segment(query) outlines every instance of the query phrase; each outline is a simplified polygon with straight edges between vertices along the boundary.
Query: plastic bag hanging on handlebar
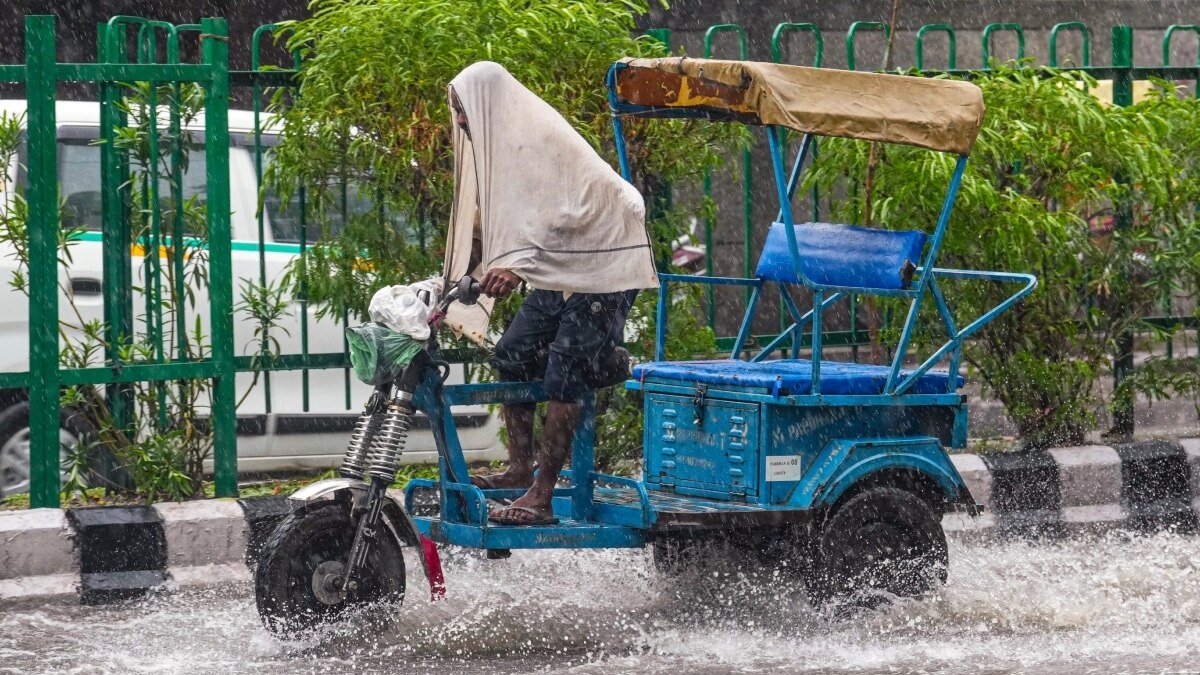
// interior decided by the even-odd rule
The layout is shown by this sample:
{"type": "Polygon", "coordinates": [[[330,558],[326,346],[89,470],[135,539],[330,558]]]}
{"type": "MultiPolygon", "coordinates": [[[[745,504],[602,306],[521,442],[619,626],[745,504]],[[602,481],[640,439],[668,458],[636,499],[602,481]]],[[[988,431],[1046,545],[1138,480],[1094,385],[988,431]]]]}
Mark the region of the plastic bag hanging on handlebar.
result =
{"type": "Polygon", "coordinates": [[[356,375],[363,382],[372,386],[377,386],[397,379],[405,368],[423,347],[422,342],[377,323],[370,323],[346,329],[350,352],[350,359],[356,375]]]}

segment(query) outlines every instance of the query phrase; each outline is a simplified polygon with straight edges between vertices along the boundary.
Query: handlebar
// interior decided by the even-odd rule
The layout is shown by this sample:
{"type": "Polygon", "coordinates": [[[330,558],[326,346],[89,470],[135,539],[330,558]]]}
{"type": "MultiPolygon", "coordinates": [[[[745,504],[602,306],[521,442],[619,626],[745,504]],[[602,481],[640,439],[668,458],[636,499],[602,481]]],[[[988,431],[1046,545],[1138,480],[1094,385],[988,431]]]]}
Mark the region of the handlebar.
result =
{"type": "Polygon", "coordinates": [[[465,305],[475,305],[483,291],[478,281],[469,276],[464,276],[453,286],[448,290],[430,316],[429,325],[434,327],[438,326],[444,317],[449,307],[453,302],[458,301],[465,305]]]}

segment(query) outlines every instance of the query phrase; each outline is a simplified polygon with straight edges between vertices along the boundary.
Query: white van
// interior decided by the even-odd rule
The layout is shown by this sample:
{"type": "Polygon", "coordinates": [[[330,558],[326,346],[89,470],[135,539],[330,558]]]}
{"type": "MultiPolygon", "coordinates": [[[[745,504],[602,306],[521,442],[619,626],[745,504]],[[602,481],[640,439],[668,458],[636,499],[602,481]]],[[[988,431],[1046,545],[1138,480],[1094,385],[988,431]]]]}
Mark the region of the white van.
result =
{"type": "MultiPolygon", "coordinates": [[[[271,412],[267,413],[262,379],[238,409],[238,467],[243,473],[327,468],[338,464],[355,420],[371,389],[350,375],[350,407],[346,399],[346,371],[339,369],[309,370],[309,407],[303,405],[301,371],[271,372],[271,412]]],[[[71,248],[71,264],[58,272],[85,320],[103,318],[100,188],[99,105],[93,102],[61,102],[57,103],[59,190],[69,218],[89,229],[71,248]]],[[[229,111],[232,260],[235,305],[240,279],[259,280],[259,246],[256,213],[259,188],[254,165],[253,113],[247,111],[229,111]]],[[[0,495],[28,490],[29,470],[28,405],[23,391],[0,389],[0,495]]],[[[0,250],[0,372],[28,370],[28,298],[8,285],[17,264],[13,252],[0,250]]],[[[267,198],[264,210],[265,261],[268,280],[277,280],[300,251],[298,218],[275,199],[267,198]]],[[[486,461],[504,457],[497,415],[483,406],[464,406],[453,410],[467,460],[486,461]]],[[[329,318],[318,320],[315,307],[309,307],[308,352],[312,354],[343,351],[343,325],[329,318]]],[[[428,420],[421,416],[415,420],[404,460],[411,463],[436,461],[436,451],[428,420]]],[[[283,354],[300,353],[300,304],[295,302],[276,335],[283,354]]],[[[184,198],[205,191],[205,157],[202,150],[192,150],[184,183],[184,198]]],[[[249,356],[257,350],[252,319],[234,317],[235,353],[249,356]]],[[[130,250],[135,286],[141,283],[143,260],[140,248],[130,250]]],[[[25,101],[0,101],[0,111],[23,117],[25,101]]],[[[5,197],[23,178],[20,166],[8,167],[5,197]]],[[[253,373],[238,374],[238,401],[253,382],[253,373]]],[[[196,312],[208,326],[208,299],[197,297],[196,312]]],[[[66,422],[60,436],[70,443],[79,431],[66,422]]],[[[451,372],[451,381],[463,382],[464,369],[458,365],[451,372]]],[[[60,314],[68,320],[68,298],[61,297],[60,314]]],[[[277,142],[273,134],[262,134],[264,147],[277,142]]],[[[135,315],[145,303],[135,292],[135,315]]]]}

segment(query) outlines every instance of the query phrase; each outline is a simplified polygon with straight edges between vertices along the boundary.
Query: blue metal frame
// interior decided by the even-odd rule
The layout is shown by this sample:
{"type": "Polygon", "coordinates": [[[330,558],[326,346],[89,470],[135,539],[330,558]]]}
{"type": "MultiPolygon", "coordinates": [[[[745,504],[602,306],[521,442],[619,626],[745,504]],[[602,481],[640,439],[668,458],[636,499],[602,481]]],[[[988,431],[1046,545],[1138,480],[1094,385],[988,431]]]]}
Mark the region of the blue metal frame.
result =
{"type": "MultiPolygon", "coordinates": [[[[423,534],[440,543],[491,549],[542,548],[605,548],[642,547],[660,522],[660,499],[684,500],[731,518],[762,512],[798,512],[831,505],[846,487],[867,474],[892,468],[916,469],[929,475],[943,491],[947,502],[962,503],[967,491],[938,439],[924,436],[833,440],[809,463],[803,480],[780,485],[781,493],[764,488],[753,501],[721,501],[721,492],[693,490],[691,498],[674,495],[644,481],[598,473],[594,469],[594,409],[591,398],[585,402],[581,424],[572,449],[572,468],[561,475],[571,485],[554,490],[553,509],[562,522],[551,526],[499,526],[488,523],[488,500],[517,498],[524,490],[481,489],[468,482],[466,462],[449,407],[460,404],[536,402],[546,400],[539,383],[514,383],[443,385],[433,369],[417,389],[414,399],[418,409],[437,422],[432,429],[439,449],[440,480],[411,480],[405,491],[405,508],[412,513],[417,490],[438,489],[442,504],[437,516],[413,516],[414,523],[423,534]]],[[[859,396],[770,396],[730,387],[718,392],[719,401],[738,402],[765,415],[785,415],[785,410],[848,411],[888,411],[925,406],[953,411],[953,436],[964,434],[965,405],[961,394],[913,395],[894,397],[865,408],[859,396]]],[[[654,383],[629,382],[626,387],[644,391],[650,397],[665,395],[674,400],[690,401],[695,389],[654,383]]],[[[768,456],[795,451],[787,445],[764,449],[757,472],[768,456]]]]}
{"type": "Polygon", "coordinates": [[[415,490],[437,488],[440,492],[442,507],[437,517],[417,516],[414,521],[423,534],[443,543],[488,548],[640,547],[645,543],[645,530],[653,522],[645,489],[636,481],[594,472],[594,436],[595,422],[594,395],[585,399],[572,450],[572,471],[563,471],[563,477],[571,481],[571,488],[557,488],[554,493],[555,512],[565,521],[565,525],[535,528],[492,526],[487,521],[489,499],[513,499],[523,494],[524,490],[500,489],[480,489],[469,482],[466,462],[450,408],[454,405],[539,402],[547,400],[540,383],[504,383],[443,385],[436,370],[431,368],[413,396],[416,407],[434,421],[433,433],[439,452],[440,481],[412,480],[406,488],[406,507],[411,513],[415,490]],[[635,524],[617,525],[596,520],[593,499],[596,482],[633,487],[641,496],[635,524]]]}
{"type": "Polygon", "coordinates": [[[961,489],[962,481],[952,463],[935,438],[907,437],[902,439],[890,438],[839,439],[828,444],[814,462],[814,467],[788,496],[786,504],[794,508],[806,509],[834,504],[843,493],[858,480],[873,473],[889,469],[917,469],[934,480],[946,495],[953,494],[961,489]]]}
{"type": "MultiPolygon", "coordinates": [[[[911,302],[881,396],[903,396],[926,372],[946,358],[950,372],[957,372],[964,340],[1031,293],[1037,286],[1037,278],[1030,274],[946,269],[935,266],[968,160],[967,154],[958,156],[941,211],[917,274],[915,288],[896,290],[826,285],[814,282],[805,275],[796,236],[791,200],[799,183],[806,158],[814,141],[814,134],[806,133],[790,172],[785,176],[783,128],[767,124],[766,128],[779,204],[777,222],[784,224],[795,273],[800,284],[814,293],[813,309],[801,315],[783,284],[779,284],[781,299],[794,320],[750,360],[760,361],[791,337],[793,342],[791,353],[793,359],[799,356],[800,338],[805,327],[811,324],[812,395],[820,395],[820,369],[823,356],[821,323],[824,310],[835,301],[860,295],[910,298],[911,302]],[[1002,283],[1020,283],[1021,289],[959,331],[938,282],[938,278],[979,280],[1002,283]],[[927,294],[931,296],[949,339],[912,372],[901,380],[901,369],[916,326],[920,308],[927,294]]],[[[665,358],[665,327],[667,322],[668,284],[676,282],[716,285],[744,285],[753,289],[731,353],[731,358],[741,358],[765,282],[761,279],[660,274],[659,300],[655,358],[660,361],[665,358]]],[[[718,113],[698,109],[649,107],[629,104],[619,100],[616,89],[616,73],[627,66],[617,63],[609,70],[606,81],[622,174],[629,179],[627,152],[621,122],[623,116],[670,118],[722,118],[718,113]]],[[[950,377],[950,392],[957,388],[957,378],[950,377]]],[[[863,404],[873,404],[875,398],[868,396],[863,404]]]]}

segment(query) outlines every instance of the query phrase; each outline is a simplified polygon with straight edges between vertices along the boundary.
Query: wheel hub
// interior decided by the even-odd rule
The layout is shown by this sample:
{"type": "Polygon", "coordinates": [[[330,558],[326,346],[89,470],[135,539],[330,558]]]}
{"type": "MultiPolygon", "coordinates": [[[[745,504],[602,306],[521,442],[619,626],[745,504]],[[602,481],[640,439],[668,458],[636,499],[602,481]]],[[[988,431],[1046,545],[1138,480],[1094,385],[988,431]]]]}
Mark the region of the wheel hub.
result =
{"type": "Polygon", "coordinates": [[[326,561],[319,564],[313,574],[312,587],[314,594],[318,600],[327,605],[339,604],[345,601],[346,595],[345,591],[341,588],[342,584],[344,567],[343,563],[336,561],[326,561]]]}
{"type": "MultiPolygon", "coordinates": [[[[4,495],[28,492],[30,485],[30,430],[27,426],[11,436],[0,448],[0,496],[4,495]]],[[[59,429],[60,455],[65,459],[65,448],[73,446],[78,440],[76,436],[65,429],[59,429]]]]}

